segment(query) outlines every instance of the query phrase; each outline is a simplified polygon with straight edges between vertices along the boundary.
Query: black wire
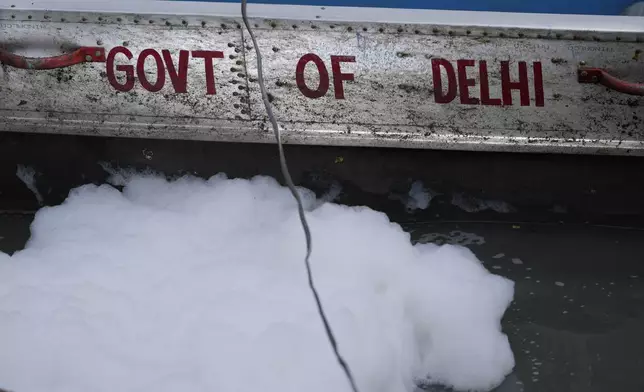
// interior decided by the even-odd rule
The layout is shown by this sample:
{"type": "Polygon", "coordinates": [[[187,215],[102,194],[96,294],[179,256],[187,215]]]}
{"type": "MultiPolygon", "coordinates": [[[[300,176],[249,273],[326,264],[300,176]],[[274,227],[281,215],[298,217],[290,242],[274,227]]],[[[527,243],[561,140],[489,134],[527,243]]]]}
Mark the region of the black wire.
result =
{"type": "Polygon", "coordinates": [[[348,365],[339,352],[336,340],[326,317],[317,291],[314,284],[309,260],[312,249],[312,243],[310,230],[305,217],[303,205],[299,194],[296,189],[289,172],[282,145],[280,131],[269,101],[266,90],[263,76],[262,57],[255,37],[247,17],[247,0],[241,0],[241,4],[242,18],[251,38],[256,52],[257,62],[258,82],[261,92],[263,102],[274,132],[278,147],[282,174],[293,196],[297,202],[300,220],[305,233],[307,252],[306,250],[305,262],[308,278],[309,287],[312,293],[316,303],[319,315],[322,321],[330,344],[333,350],[339,364],[343,370],[353,391],[358,392],[358,389],[348,365]]]}

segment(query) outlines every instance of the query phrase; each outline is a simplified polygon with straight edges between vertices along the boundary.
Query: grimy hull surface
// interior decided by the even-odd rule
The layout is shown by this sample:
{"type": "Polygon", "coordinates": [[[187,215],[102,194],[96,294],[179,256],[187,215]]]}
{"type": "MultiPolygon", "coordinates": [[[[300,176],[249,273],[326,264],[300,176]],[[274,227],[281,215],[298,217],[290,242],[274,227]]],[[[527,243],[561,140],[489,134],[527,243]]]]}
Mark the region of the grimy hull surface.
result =
{"type": "MultiPolygon", "coordinates": [[[[644,98],[595,83],[579,83],[582,68],[600,69],[623,82],[644,83],[644,24],[641,17],[615,17],[294,6],[248,5],[263,57],[268,89],[287,143],[311,145],[406,148],[479,151],[630,155],[644,154],[644,98]]],[[[18,55],[55,56],[83,46],[101,51],[91,61],[50,70],[18,69],[5,64],[0,71],[0,132],[29,132],[100,136],[260,143],[273,142],[259,93],[255,51],[240,18],[238,4],[174,2],[37,2],[24,4],[1,1],[0,6],[0,42],[5,51],[18,55]]]]}

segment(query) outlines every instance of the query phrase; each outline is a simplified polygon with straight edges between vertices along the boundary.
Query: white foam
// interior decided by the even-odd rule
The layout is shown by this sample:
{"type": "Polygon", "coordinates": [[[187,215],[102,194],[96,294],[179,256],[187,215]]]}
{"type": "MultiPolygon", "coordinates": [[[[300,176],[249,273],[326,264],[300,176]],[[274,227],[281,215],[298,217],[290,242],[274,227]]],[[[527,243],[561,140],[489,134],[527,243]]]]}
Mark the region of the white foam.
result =
{"type": "Polygon", "coordinates": [[[481,245],[485,244],[485,238],[474,233],[464,232],[459,230],[455,230],[448,233],[425,233],[420,236],[417,241],[419,243],[429,243],[429,242],[441,244],[449,244],[466,246],[477,245],[481,245]]]}
{"type": "Polygon", "coordinates": [[[430,190],[425,188],[421,181],[415,181],[412,185],[409,192],[406,204],[406,208],[411,211],[418,209],[424,210],[428,208],[433,197],[433,192],[430,190]]]}
{"type": "Polygon", "coordinates": [[[452,197],[451,202],[453,205],[467,212],[472,213],[483,212],[481,211],[491,210],[498,213],[509,213],[516,212],[515,208],[507,202],[499,200],[485,200],[461,193],[455,193],[452,197]]]}
{"type": "MultiPolygon", "coordinates": [[[[303,263],[304,239],[291,194],[272,179],[230,180],[218,175],[206,181],[187,176],[170,182],[157,176],[131,176],[123,179],[123,192],[108,185],[76,188],[61,206],[43,208],[37,213],[26,249],[9,256],[0,252],[0,387],[19,392],[188,391],[341,392],[350,390],[329,348],[308,287],[303,263]]],[[[513,298],[513,282],[488,272],[469,249],[453,245],[411,244],[409,235],[383,214],[369,209],[325,203],[307,214],[313,235],[312,270],[341,351],[350,365],[362,392],[412,392],[415,380],[425,378],[460,389],[487,390],[499,385],[515,364],[506,334],[501,333],[500,320],[513,298]]],[[[309,207],[316,198],[307,197],[309,207]]]]}
{"type": "Polygon", "coordinates": [[[43,205],[44,200],[37,188],[36,183],[35,176],[36,178],[36,172],[34,168],[19,164],[17,166],[16,175],[34,195],[38,201],[39,205],[43,205]]]}

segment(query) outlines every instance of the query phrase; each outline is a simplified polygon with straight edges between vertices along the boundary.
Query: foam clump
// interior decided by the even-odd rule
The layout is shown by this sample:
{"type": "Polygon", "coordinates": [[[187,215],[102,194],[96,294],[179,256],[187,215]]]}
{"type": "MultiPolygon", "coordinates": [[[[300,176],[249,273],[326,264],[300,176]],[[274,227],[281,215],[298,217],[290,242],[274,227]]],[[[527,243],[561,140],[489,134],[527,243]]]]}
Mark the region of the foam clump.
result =
{"type": "Polygon", "coordinates": [[[406,206],[408,210],[412,211],[416,209],[420,209],[424,210],[428,208],[433,197],[429,190],[425,189],[422,182],[416,180],[412,185],[408,195],[406,206]]]}
{"type": "MultiPolygon", "coordinates": [[[[129,176],[121,192],[109,185],[79,187],[59,206],[41,208],[34,219],[27,248],[10,256],[0,253],[0,387],[17,392],[152,392],[236,392],[341,392],[351,390],[328,344],[308,287],[304,265],[305,243],[294,200],[288,190],[271,178],[227,179],[223,174],[204,180],[186,176],[172,181],[153,175],[129,176]]],[[[411,392],[420,378],[463,390],[488,390],[499,385],[515,363],[507,338],[501,331],[500,320],[513,297],[513,282],[488,272],[471,251],[459,246],[411,245],[410,236],[381,213],[365,208],[326,203],[307,213],[313,236],[312,266],[315,280],[340,349],[352,369],[361,392],[411,392]]],[[[309,208],[317,202],[311,192],[303,190],[309,208]]]]}

